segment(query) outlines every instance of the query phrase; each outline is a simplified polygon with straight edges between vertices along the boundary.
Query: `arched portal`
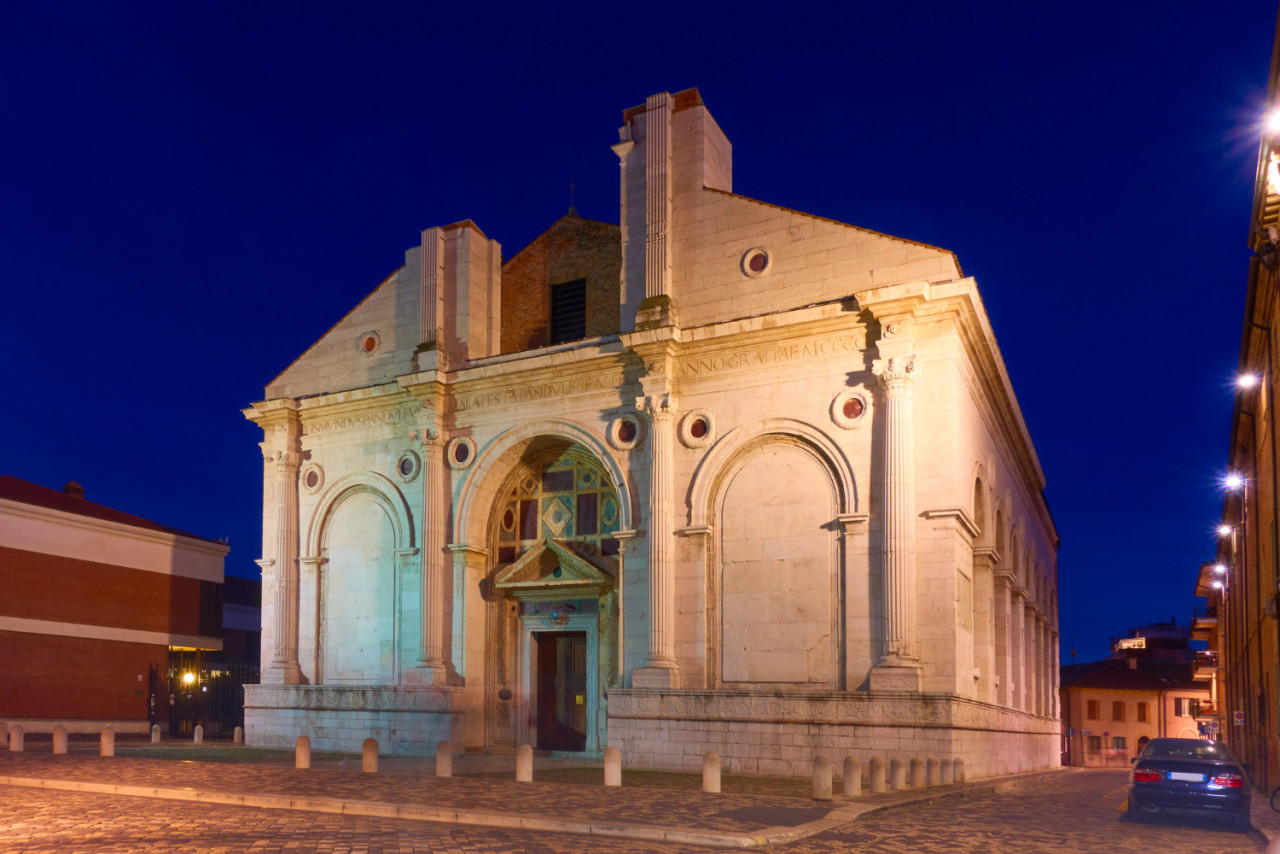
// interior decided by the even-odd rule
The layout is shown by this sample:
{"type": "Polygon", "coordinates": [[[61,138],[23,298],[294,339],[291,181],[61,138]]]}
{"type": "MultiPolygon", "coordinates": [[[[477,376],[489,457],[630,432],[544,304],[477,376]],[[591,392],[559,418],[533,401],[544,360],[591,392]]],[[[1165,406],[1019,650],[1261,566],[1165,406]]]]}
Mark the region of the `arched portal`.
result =
{"type": "Polygon", "coordinates": [[[492,556],[487,660],[491,663],[488,705],[491,743],[530,743],[541,749],[597,752],[606,744],[603,691],[618,684],[619,570],[620,542],[615,535],[623,526],[623,505],[609,472],[588,448],[563,441],[531,441],[495,491],[487,534],[487,552],[492,556]]]}

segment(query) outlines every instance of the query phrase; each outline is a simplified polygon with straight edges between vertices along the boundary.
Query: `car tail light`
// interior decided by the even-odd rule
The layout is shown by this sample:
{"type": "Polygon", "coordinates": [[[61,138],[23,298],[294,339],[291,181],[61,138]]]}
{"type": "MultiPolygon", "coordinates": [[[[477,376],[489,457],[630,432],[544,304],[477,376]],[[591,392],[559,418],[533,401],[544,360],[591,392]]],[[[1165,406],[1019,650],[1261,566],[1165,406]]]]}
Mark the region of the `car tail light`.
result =
{"type": "Polygon", "coordinates": [[[1242,788],[1244,784],[1244,780],[1241,775],[1229,772],[1220,774],[1212,779],[1212,784],[1218,786],[1226,788],[1242,788]]]}
{"type": "Polygon", "coordinates": [[[1161,778],[1161,774],[1159,770],[1151,768],[1141,767],[1135,769],[1133,776],[1134,783],[1151,782],[1158,782],[1161,778]]]}

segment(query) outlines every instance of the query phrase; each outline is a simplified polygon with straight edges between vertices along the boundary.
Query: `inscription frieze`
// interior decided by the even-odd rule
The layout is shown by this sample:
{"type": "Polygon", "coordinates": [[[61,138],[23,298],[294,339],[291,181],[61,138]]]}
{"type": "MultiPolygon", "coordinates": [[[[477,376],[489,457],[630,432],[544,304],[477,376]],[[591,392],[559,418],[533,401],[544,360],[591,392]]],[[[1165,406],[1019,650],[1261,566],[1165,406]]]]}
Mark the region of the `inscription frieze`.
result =
{"type": "Polygon", "coordinates": [[[415,421],[421,407],[408,407],[404,408],[337,416],[303,423],[303,431],[305,435],[316,435],[356,429],[361,429],[384,424],[396,424],[415,421]]]}
{"type": "Polygon", "coordinates": [[[677,363],[676,377],[702,376],[753,367],[773,365],[785,362],[858,353],[865,349],[865,334],[857,334],[742,350],[712,354],[704,357],[685,359],[677,363]]]}
{"type": "Polygon", "coordinates": [[[614,373],[568,378],[551,382],[534,383],[524,386],[477,394],[458,394],[451,398],[449,405],[454,412],[464,412],[489,407],[516,405],[578,394],[616,389],[626,383],[625,374],[620,371],[614,373]]]}

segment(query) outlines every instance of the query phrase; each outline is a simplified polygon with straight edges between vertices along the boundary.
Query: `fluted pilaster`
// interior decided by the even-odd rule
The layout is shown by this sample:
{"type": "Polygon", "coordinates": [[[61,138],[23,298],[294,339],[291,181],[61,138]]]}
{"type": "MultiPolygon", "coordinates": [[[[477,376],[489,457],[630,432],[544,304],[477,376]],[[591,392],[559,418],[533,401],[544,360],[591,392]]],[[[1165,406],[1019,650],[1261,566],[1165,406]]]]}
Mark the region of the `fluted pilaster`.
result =
{"type": "Polygon", "coordinates": [[[444,455],[446,440],[435,431],[424,429],[410,432],[410,439],[420,444],[423,458],[422,495],[422,543],[420,655],[416,667],[406,673],[406,681],[413,683],[444,684],[448,678],[447,639],[449,628],[446,623],[445,582],[450,563],[446,558],[448,516],[447,511],[448,494],[444,455]]]}
{"type": "Polygon", "coordinates": [[[648,509],[649,585],[649,651],[644,666],[632,674],[635,687],[679,687],[675,649],[674,532],[672,527],[674,424],[677,408],[676,399],[669,393],[664,392],[636,398],[636,408],[648,418],[650,442],[650,477],[648,509]]]}
{"type": "Polygon", "coordinates": [[[272,527],[264,532],[264,563],[270,561],[274,570],[275,584],[271,594],[274,614],[274,637],[271,662],[262,676],[262,682],[272,684],[300,684],[302,679],[298,658],[299,597],[298,592],[298,507],[297,478],[301,456],[295,448],[267,448],[264,442],[264,477],[269,486],[272,527]]]}
{"type": "Polygon", "coordinates": [[[646,299],[669,295],[669,279],[671,263],[668,233],[671,214],[671,190],[670,183],[671,139],[670,127],[674,101],[670,93],[665,92],[649,97],[646,102],[645,147],[646,169],[646,299]]]}
{"type": "Polygon", "coordinates": [[[886,395],[884,450],[884,565],[886,569],[885,636],[886,647],[881,664],[918,663],[915,626],[916,571],[915,558],[915,483],[913,390],[914,382],[914,357],[907,356],[878,361],[874,368],[886,395]]]}

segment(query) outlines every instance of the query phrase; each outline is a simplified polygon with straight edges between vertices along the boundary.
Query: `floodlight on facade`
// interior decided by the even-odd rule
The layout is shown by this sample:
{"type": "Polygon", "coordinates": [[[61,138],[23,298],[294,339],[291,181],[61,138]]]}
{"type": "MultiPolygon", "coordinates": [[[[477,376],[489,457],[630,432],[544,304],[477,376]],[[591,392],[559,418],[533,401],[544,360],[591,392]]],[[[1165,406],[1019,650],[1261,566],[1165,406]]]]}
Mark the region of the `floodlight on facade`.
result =
{"type": "Polygon", "coordinates": [[[1235,382],[1237,388],[1243,390],[1248,390],[1257,386],[1260,382],[1260,375],[1250,372],[1245,372],[1238,375],[1235,382]]]}
{"type": "Polygon", "coordinates": [[[1267,133],[1273,135],[1280,134],[1280,107],[1275,107],[1270,110],[1265,119],[1265,128],[1267,133]]]}
{"type": "Polygon", "coordinates": [[[1220,590],[1224,589],[1224,583],[1220,580],[1215,580],[1211,585],[1213,589],[1220,590]]]}
{"type": "Polygon", "coordinates": [[[1227,573],[1228,568],[1226,564],[1219,562],[1220,563],[1215,563],[1212,567],[1214,573],[1219,575],[1227,573]]]}
{"type": "Polygon", "coordinates": [[[1234,529],[1232,526],[1225,524],[1221,524],[1216,528],[1216,532],[1219,537],[1227,537],[1234,533],[1234,529]]]}
{"type": "Polygon", "coordinates": [[[1245,484],[1245,480],[1244,476],[1236,472],[1230,472],[1222,479],[1222,484],[1224,488],[1230,491],[1237,491],[1243,488],[1245,484]]]}

